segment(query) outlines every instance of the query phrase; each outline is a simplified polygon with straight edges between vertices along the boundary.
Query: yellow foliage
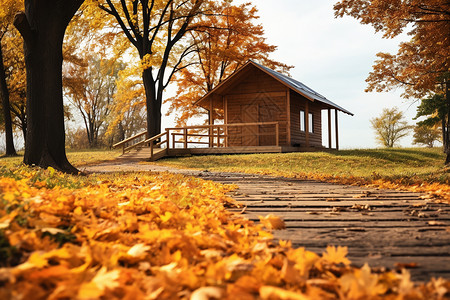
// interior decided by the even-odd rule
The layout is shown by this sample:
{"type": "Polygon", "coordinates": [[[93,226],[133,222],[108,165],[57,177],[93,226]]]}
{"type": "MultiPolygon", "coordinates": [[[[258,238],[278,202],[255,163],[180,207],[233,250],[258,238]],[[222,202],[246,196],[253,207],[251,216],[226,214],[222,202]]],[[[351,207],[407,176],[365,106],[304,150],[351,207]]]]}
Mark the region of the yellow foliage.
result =
{"type": "Polygon", "coordinates": [[[13,178],[0,177],[0,217],[2,245],[13,253],[19,262],[12,264],[2,259],[0,271],[0,296],[5,299],[13,298],[86,299],[228,299],[315,299],[322,298],[363,299],[372,297],[413,295],[417,299],[436,299],[448,295],[450,283],[442,279],[418,286],[411,282],[406,272],[401,275],[395,273],[373,274],[368,266],[358,269],[349,267],[346,248],[330,247],[320,256],[303,248],[294,249],[287,241],[273,242],[272,235],[250,221],[226,210],[224,205],[240,205],[226,195],[232,187],[181,175],[165,173],[150,173],[91,176],[85,179],[61,174],[56,171],[21,168],[10,172],[13,178]]]}

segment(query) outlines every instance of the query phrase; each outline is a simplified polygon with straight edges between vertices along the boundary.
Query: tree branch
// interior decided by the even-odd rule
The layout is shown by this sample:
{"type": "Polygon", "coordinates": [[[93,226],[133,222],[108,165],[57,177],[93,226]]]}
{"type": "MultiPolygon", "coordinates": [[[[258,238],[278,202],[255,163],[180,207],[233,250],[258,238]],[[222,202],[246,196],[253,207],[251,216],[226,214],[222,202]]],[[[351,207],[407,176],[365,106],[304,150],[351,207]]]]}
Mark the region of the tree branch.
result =
{"type": "Polygon", "coordinates": [[[30,46],[31,40],[32,42],[33,31],[28,21],[25,13],[23,12],[19,12],[15,15],[13,23],[22,36],[27,46],[30,46]]]}

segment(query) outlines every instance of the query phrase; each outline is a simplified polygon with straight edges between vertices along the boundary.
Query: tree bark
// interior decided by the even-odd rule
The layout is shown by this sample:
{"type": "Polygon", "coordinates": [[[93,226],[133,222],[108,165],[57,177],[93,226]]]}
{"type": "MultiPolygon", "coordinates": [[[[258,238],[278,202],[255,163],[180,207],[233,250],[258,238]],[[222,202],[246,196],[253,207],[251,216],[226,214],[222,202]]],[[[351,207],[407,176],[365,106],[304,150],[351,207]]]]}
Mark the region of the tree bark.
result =
{"type": "Polygon", "coordinates": [[[0,39],[0,95],[2,99],[2,104],[4,117],[5,129],[5,135],[6,149],[5,156],[16,156],[17,154],[14,146],[13,135],[12,121],[10,108],[9,93],[6,80],[6,76],[3,59],[3,55],[1,43],[0,39]]]}
{"type": "Polygon", "coordinates": [[[84,0],[25,0],[25,13],[17,13],[14,24],[24,39],[27,86],[27,133],[24,158],[24,163],[28,165],[36,165],[44,168],[51,167],[67,173],[78,174],[78,170],[68,162],[65,151],[64,113],[62,83],[62,48],[65,31],[71,19],[84,0]]]}
{"type": "Polygon", "coordinates": [[[143,79],[144,87],[146,95],[147,119],[147,139],[157,135],[161,132],[161,118],[162,116],[161,111],[161,107],[162,99],[158,99],[156,91],[156,83],[153,77],[151,69],[145,69],[143,72],[143,79]]]}
{"type": "Polygon", "coordinates": [[[446,155],[445,165],[450,165],[450,88],[449,90],[450,79],[447,79],[445,84],[446,92],[445,94],[447,107],[447,116],[443,119],[447,122],[443,122],[443,128],[444,134],[443,139],[444,151],[446,155]]]}

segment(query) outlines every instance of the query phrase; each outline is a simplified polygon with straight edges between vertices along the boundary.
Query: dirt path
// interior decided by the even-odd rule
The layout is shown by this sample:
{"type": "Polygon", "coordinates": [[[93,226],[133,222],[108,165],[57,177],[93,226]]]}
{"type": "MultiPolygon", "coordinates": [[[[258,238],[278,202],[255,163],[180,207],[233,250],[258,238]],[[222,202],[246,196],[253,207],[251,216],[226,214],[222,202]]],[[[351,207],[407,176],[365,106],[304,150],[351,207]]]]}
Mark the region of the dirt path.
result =
{"type": "Polygon", "coordinates": [[[347,246],[349,250],[349,258],[355,265],[360,266],[367,262],[372,268],[389,269],[405,266],[409,267],[413,280],[426,281],[433,277],[450,278],[450,205],[433,203],[423,199],[423,195],[415,193],[350,186],[319,182],[234,173],[196,171],[149,164],[140,164],[134,161],[115,161],[95,166],[87,167],[81,170],[92,172],[147,171],[161,172],[166,171],[201,177],[223,183],[237,184],[240,188],[231,196],[247,206],[244,216],[257,222],[260,217],[271,213],[280,216],[285,220],[287,229],[274,232],[277,239],[290,239],[295,247],[302,247],[318,253],[323,252],[327,245],[347,246]]]}

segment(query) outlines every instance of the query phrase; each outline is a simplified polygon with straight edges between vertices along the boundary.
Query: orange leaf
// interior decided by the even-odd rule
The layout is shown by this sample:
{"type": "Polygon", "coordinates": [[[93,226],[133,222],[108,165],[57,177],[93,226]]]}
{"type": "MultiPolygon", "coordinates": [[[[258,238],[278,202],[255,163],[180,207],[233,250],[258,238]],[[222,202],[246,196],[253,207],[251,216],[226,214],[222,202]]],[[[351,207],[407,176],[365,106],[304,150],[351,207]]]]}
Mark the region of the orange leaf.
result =
{"type": "Polygon", "coordinates": [[[259,217],[261,222],[266,228],[271,229],[278,230],[285,229],[286,227],[284,221],[278,216],[272,215],[274,214],[270,214],[264,217],[261,216],[259,217]]]}

